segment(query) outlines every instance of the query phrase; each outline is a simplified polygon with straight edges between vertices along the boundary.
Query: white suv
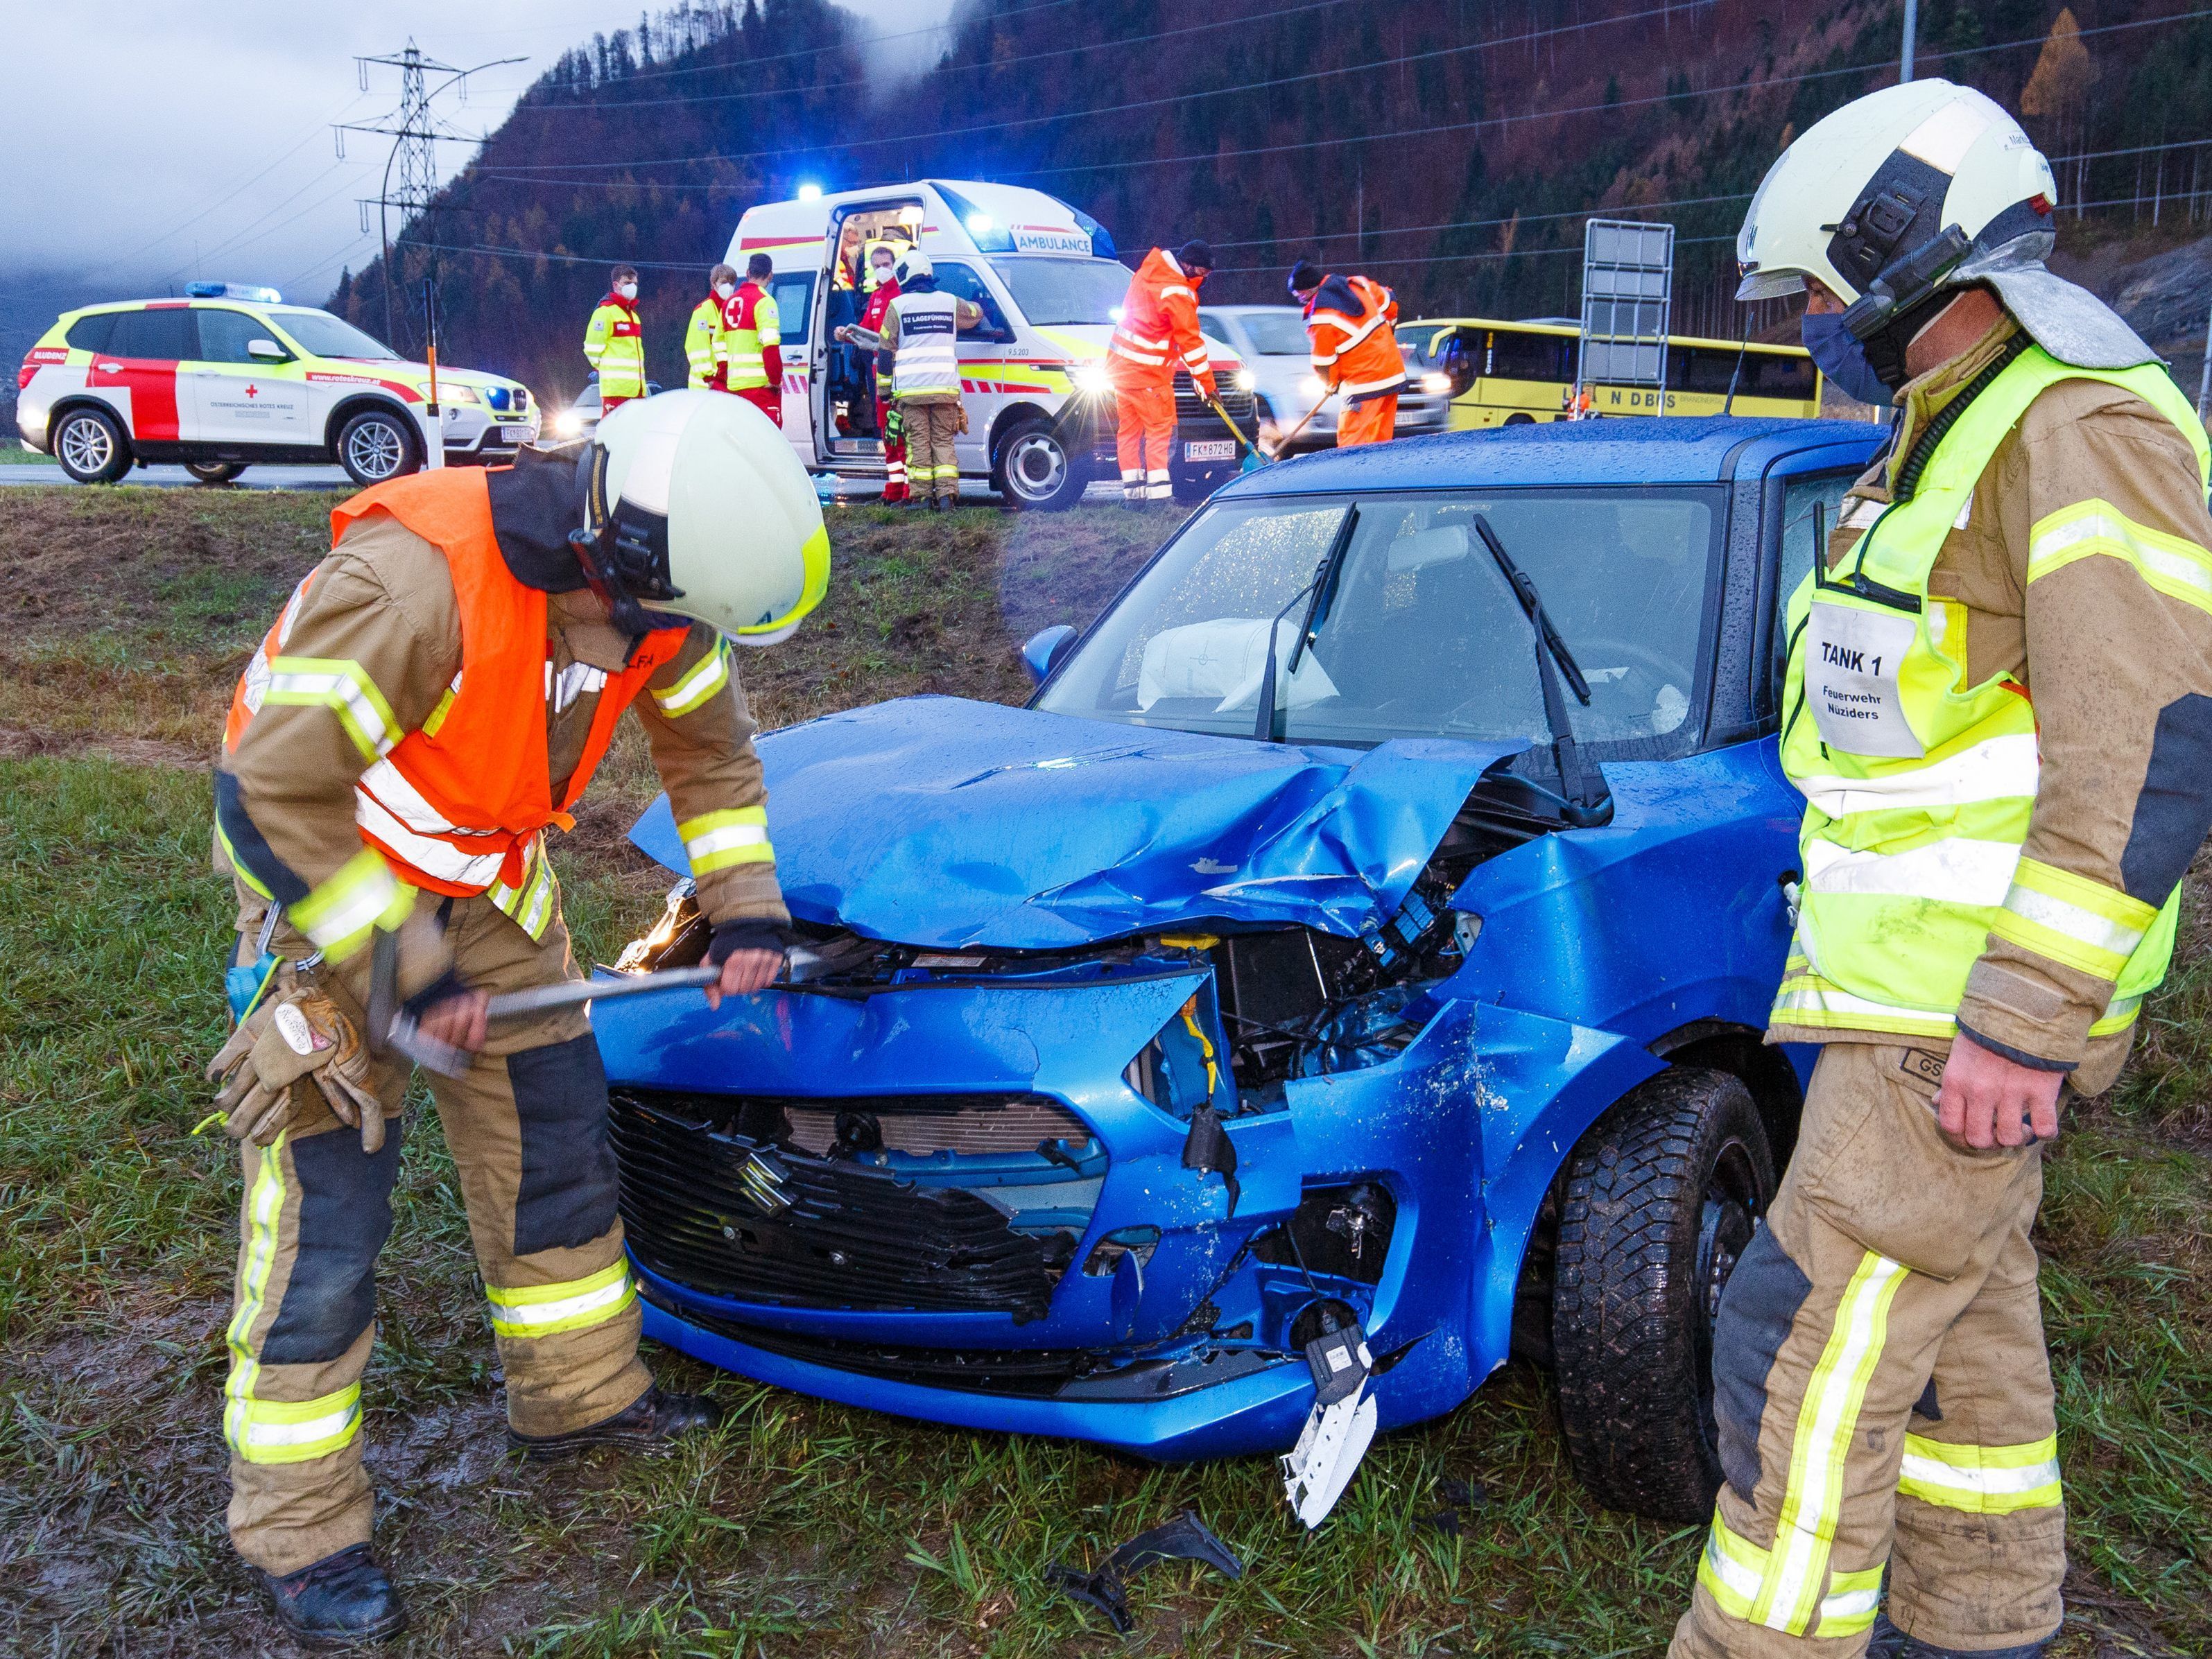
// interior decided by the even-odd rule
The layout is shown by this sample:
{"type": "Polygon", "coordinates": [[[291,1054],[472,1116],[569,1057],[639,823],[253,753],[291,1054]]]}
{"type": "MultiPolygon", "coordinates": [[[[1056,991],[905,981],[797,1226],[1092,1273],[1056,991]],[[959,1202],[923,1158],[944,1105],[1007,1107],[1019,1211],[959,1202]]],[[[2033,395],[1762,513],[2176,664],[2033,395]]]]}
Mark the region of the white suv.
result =
{"type": "Polygon", "coordinates": [[[429,373],[327,311],[251,298],[218,284],[189,289],[197,297],[103,305],[64,313],[27,355],[19,372],[18,427],[25,444],[51,454],[79,483],[114,483],[137,464],[179,461],[204,481],[227,481],[253,463],[338,463],[363,486],[419,469],[434,441],[448,464],[507,460],[537,435],[540,411],[521,384],[482,373],[440,368],[436,414],[428,409],[429,373]]]}

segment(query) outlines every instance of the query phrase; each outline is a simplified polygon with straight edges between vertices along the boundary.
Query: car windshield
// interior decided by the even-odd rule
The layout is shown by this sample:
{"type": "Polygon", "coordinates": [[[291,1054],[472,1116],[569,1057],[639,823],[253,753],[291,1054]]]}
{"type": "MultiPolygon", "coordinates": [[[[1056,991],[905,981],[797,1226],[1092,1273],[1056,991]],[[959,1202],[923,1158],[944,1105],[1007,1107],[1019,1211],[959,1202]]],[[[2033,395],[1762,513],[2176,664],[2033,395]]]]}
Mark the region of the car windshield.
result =
{"type": "Polygon", "coordinates": [[[398,361],[398,354],[372,337],[329,313],[319,310],[301,310],[271,313],[278,326],[307,355],[324,358],[378,361],[398,361]]]}
{"type": "Polygon", "coordinates": [[[1239,318],[1256,354],[1264,356],[1307,356],[1310,352],[1303,315],[1291,309],[1247,312],[1239,318]]]}
{"type": "Polygon", "coordinates": [[[1115,261],[1100,258],[1018,256],[993,259],[990,263],[1012,295],[1024,319],[1032,326],[1079,325],[1111,325],[1126,297],[1132,276],[1128,269],[1115,261]]]}
{"type": "Polygon", "coordinates": [[[1701,633],[1719,514],[1711,489],[1621,488],[1240,501],[1204,509],[1099,623],[1043,694],[1042,708],[1126,724],[1250,737],[1257,711],[1270,617],[1289,607],[1277,628],[1278,707],[1289,741],[1364,745],[1395,738],[1451,736],[1477,741],[1542,740],[1547,735],[1532,628],[1473,526],[1481,514],[1540,592],[1547,609],[1590,684],[1591,706],[1568,703],[1576,737],[1605,752],[1661,756],[1686,751],[1696,737],[1691,714],[1700,696],[1701,633]],[[1287,666],[1309,586],[1355,509],[1339,574],[1295,674],[1287,666]]]}

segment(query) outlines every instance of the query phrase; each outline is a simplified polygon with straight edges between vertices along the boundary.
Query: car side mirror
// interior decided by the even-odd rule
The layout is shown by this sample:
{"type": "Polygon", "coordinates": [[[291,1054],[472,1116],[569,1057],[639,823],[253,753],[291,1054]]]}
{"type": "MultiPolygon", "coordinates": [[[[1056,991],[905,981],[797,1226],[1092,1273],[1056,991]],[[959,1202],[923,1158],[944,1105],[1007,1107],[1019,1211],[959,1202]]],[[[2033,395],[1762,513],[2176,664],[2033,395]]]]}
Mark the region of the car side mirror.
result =
{"type": "Polygon", "coordinates": [[[1019,653],[1023,663],[1035,683],[1041,685],[1049,676],[1073,646],[1078,636],[1078,630],[1070,625],[1058,624],[1042,629],[1024,643],[1019,653]]]}
{"type": "Polygon", "coordinates": [[[275,341],[265,338],[253,338],[247,342],[246,349],[248,356],[253,359],[274,362],[288,362],[291,355],[275,341]]]}

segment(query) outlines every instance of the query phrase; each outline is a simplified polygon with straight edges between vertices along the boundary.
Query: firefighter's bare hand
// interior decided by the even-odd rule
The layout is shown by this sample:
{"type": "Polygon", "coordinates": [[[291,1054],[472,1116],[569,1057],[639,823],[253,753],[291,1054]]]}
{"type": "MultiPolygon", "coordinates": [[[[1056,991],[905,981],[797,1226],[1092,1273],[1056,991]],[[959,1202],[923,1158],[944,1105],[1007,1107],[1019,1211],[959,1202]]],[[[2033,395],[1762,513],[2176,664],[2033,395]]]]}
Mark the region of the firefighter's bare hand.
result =
{"type": "Polygon", "coordinates": [[[481,1051],[487,1038],[489,994],[472,988],[435,1002],[423,1013],[418,1024],[421,1032],[434,1040],[468,1053],[481,1051]]]}
{"type": "Polygon", "coordinates": [[[720,980],[705,988],[710,1008],[719,1008],[722,997],[756,994],[773,982],[784,966],[785,956],[781,951],[758,948],[733,951],[721,963],[720,980]]]}
{"type": "Polygon", "coordinates": [[[2052,1139],[2058,1133],[2058,1097],[2064,1081],[2063,1074],[2021,1065],[1986,1048],[1962,1032],[1954,1039],[1936,1103],[1940,1127],[1948,1135],[1978,1149],[2026,1145],[2030,1134],[2039,1139],[2052,1139]]]}

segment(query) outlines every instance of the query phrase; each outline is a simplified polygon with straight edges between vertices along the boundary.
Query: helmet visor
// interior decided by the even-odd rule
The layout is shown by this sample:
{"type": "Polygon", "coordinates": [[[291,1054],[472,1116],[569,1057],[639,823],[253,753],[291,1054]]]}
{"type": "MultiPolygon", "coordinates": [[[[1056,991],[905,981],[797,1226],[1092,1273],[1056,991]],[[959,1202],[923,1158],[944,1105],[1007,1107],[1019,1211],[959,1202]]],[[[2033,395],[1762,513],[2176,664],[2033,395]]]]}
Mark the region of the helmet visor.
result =
{"type": "Polygon", "coordinates": [[[1787,270],[1768,271],[1752,270],[1744,275],[1735,293],[1738,301],[1755,301],[1796,294],[1804,290],[1807,282],[1803,273],[1787,270]]]}

